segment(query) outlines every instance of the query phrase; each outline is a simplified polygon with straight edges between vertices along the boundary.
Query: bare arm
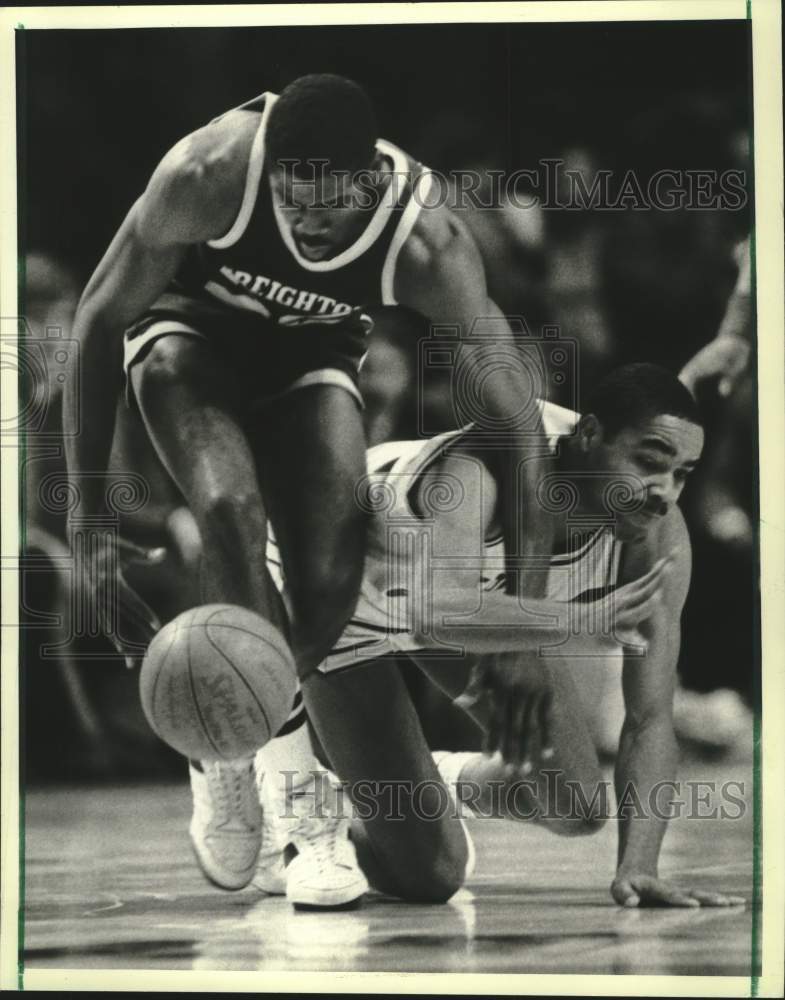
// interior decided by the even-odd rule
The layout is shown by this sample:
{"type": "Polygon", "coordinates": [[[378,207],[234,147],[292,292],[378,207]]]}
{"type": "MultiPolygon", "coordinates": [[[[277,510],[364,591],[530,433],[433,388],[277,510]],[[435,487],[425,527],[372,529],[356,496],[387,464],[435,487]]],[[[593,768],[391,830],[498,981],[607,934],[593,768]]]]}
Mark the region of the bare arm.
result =
{"type": "Polygon", "coordinates": [[[725,397],[731,394],[748,368],[753,348],[753,305],[751,291],[751,272],[750,243],[748,238],[742,246],[739,275],[716,336],[697,353],[684,367],[678,377],[694,393],[701,383],[717,380],[719,396],[725,397]]]}
{"type": "Polygon", "coordinates": [[[499,499],[496,482],[483,462],[475,455],[455,450],[439,462],[420,483],[419,502],[429,527],[430,572],[423,574],[426,592],[412,602],[412,624],[418,644],[424,648],[448,644],[474,654],[529,652],[537,656],[541,648],[564,640],[568,628],[586,635],[586,641],[594,653],[604,641],[613,649],[618,648],[614,637],[597,634],[595,628],[582,628],[581,614],[588,624],[601,615],[608,621],[612,603],[616,632],[635,628],[651,611],[659,597],[666,560],[658,559],[638,579],[632,579],[603,600],[610,607],[604,613],[593,604],[575,604],[543,598],[521,598],[497,590],[485,589],[481,580],[484,569],[492,575],[504,569],[500,556],[498,568],[487,570],[484,551],[485,539],[495,519],[499,499]],[[452,493],[458,500],[442,511],[437,508],[443,497],[452,493]]]}
{"type": "MultiPolygon", "coordinates": [[[[673,522],[666,533],[664,524],[660,530],[678,549],[662,603],[649,620],[640,626],[640,632],[649,644],[645,659],[626,657],[623,672],[623,687],[626,711],[615,774],[617,795],[622,802],[627,788],[646,802],[651,788],[659,781],[674,779],[677,760],[677,749],[672,720],[672,707],[676,667],[680,644],[680,621],[691,573],[691,553],[687,531],[680,513],[675,507],[668,518],[673,522]]],[[[666,821],[652,817],[644,822],[619,817],[619,872],[629,869],[644,870],[655,876],[661,842],[665,832],[666,821]]],[[[628,557],[624,567],[624,576],[634,575],[653,558],[652,545],[628,557]]]]}
{"type": "Polygon", "coordinates": [[[623,572],[625,579],[637,575],[662,553],[674,551],[672,567],[663,587],[661,602],[653,608],[651,616],[640,625],[640,632],[649,644],[645,659],[627,657],[623,670],[623,686],[626,710],[615,773],[615,781],[619,812],[618,866],[611,892],[617,902],[625,906],[652,905],[695,906],[706,905],[726,905],[743,900],[714,893],[692,891],[660,881],[658,874],[658,859],[667,824],[668,793],[657,795],[657,783],[674,781],[678,754],[672,719],[673,697],[680,644],[680,620],[689,587],[691,571],[691,552],[689,536],[681,512],[673,508],[654,543],[626,560],[623,572]]]}
{"type": "Polygon", "coordinates": [[[587,651],[596,656],[604,650],[610,653],[619,649],[615,636],[595,632],[591,622],[611,618],[611,605],[617,634],[624,630],[632,631],[651,614],[658,603],[665,563],[661,560],[643,576],[597,602],[571,605],[565,602],[543,598],[520,598],[498,591],[481,591],[456,585],[435,589],[430,609],[432,618],[416,620],[415,627],[418,644],[424,647],[438,643],[461,647],[464,652],[478,655],[498,653],[526,653],[538,658],[543,647],[554,647],[566,641],[570,629],[577,633],[571,636],[576,645],[583,634],[587,651]],[[607,606],[605,610],[598,608],[599,603],[607,606]]]}
{"type": "MultiPolygon", "coordinates": [[[[485,745],[486,753],[500,752],[505,761],[531,770],[537,749],[544,760],[552,754],[550,740],[551,662],[540,654],[542,646],[555,646],[564,639],[568,628],[583,632],[592,655],[600,651],[604,639],[594,627],[583,629],[575,615],[587,614],[590,620],[610,620],[610,609],[527,597],[523,598],[483,587],[483,571],[492,577],[503,570],[503,562],[491,569],[484,558],[484,541],[495,519],[498,502],[495,480],[477,455],[454,450],[420,481],[419,504],[430,534],[425,546],[432,557],[417,576],[426,590],[411,601],[413,631],[420,648],[451,648],[480,656],[457,703],[470,712],[481,703],[489,721],[485,745]]],[[[663,565],[660,561],[644,579],[631,582],[604,601],[614,601],[616,629],[632,628],[648,615],[660,589],[663,565]]],[[[463,670],[463,659],[457,659],[456,668],[463,670]]]]}
{"type": "Polygon", "coordinates": [[[221,183],[206,157],[200,133],[176,145],[157,167],[143,195],[133,205],[84,291],[75,318],[74,331],[81,344],[78,379],[72,376],[66,384],[64,414],[79,414],[79,433],[66,436],[66,456],[70,475],[78,481],[83,514],[101,511],[105,492],[104,477],[108,464],[113,434],[116,402],[122,385],[122,336],[125,329],[142,315],[171,281],[189,245],[220,234],[232,219],[221,183]]]}
{"type": "MultiPolygon", "coordinates": [[[[508,323],[488,296],[482,259],[469,233],[446,209],[423,209],[412,233],[401,253],[395,286],[397,300],[427,316],[434,323],[458,327],[461,340],[457,369],[470,372],[466,379],[456,379],[464,398],[454,398],[465,419],[474,419],[481,431],[488,429],[496,438],[502,431],[507,444],[501,461],[500,520],[508,557],[549,556],[552,548],[552,527],[548,515],[533,501],[547,451],[537,407],[526,404],[542,393],[542,387],[534,385],[527,367],[520,362],[520,351],[508,323]],[[520,529],[522,514],[528,527],[525,536],[520,529]],[[524,513],[521,497],[531,498],[524,513]]],[[[530,568],[520,582],[517,571],[507,573],[507,590],[538,596],[544,595],[547,573],[530,568]]]]}

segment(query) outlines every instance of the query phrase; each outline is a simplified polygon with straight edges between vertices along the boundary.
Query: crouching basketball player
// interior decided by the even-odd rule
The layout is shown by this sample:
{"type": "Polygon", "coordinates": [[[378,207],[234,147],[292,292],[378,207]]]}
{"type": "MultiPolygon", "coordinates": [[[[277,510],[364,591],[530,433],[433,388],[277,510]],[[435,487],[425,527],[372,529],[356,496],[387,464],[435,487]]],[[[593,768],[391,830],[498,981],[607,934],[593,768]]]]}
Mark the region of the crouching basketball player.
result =
{"type": "MultiPolygon", "coordinates": [[[[674,376],[652,365],[630,365],[608,376],[586,401],[583,416],[544,403],[542,413],[554,458],[552,478],[543,482],[539,497],[528,496],[522,514],[526,531],[527,505],[549,503],[557,523],[546,601],[521,601],[503,592],[504,561],[497,517],[497,482],[488,456],[467,429],[428,440],[385,444],[369,451],[368,501],[375,506],[360,601],[338,644],[316,674],[320,691],[311,716],[330,766],[343,782],[354,807],[353,841],[370,884],[405,900],[445,901],[460,887],[471,864],[471,846],[460,816],[445,807],[446,787],[459,780],[482,792],[474,804],[485,810],[493,785],[519,783],[515,796],[496,795],[497,803],[514,801],[516,809],[496,814],[538,819],[560,834],[591,833],[605,822],[597,794],[602,776],[572,676],[586,655],[597,655],[620,642],[624,649],[623,688],[626,710],[616,770],[617,795],[631,785],[643,803],[656,783],[674,778],[677,756],[671,716],[681,614],[690,579],[690,541],[676,501],[703,448],[703,433],[694,400],[674,376]],[[405,653],[479,722],[493,757],[476,754],[442,755],[436,767],[395,660],[405,653]]],[[[619,819],[618,867],[610,891],[619,905],[725,905],[742,900],[664,883],[658,876],[658,856],[667,821],[653,814],[644,819],[619,819]]],[[[272,570],[277,569],[278,555],[272,542],[268,549],[272,570]]]]}

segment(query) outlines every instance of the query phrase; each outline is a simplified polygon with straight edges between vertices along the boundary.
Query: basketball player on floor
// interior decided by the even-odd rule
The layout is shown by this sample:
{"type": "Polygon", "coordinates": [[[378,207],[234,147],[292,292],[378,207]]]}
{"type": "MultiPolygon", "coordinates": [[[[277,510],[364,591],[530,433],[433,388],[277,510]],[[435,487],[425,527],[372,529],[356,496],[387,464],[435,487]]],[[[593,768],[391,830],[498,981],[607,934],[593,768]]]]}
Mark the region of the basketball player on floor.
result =
{"type": "MultiPolygon", "coordinates": [[[[626,709],[615,773],[618,801],[651,803],[652,788],[675,777],[677,754],[671,711],[680,641],[680,619],[690,580],[690,540],[677,502],[687,477],[700,458],[704,436],[695,402],[675,376],[653,365],[629,365],[610,374],[585,401],[584,416],[544,403],[543,422],[555,459],[555,477],[540,495],[559,507],[546,599],[523,601],[504,593],[504,544],[498,529],[498,485],[487,463],[487,452],[468,429],[426,440],[383,444],[369,451],[369,503],[377,507],[370,528],[365,575],[357,608],[339,642],[316,674],[318,693],[311,716],[330,766],[342,777],[357,814],[352,834],[363,869],[374,887],[409,901],[445,901],[460,887],[471,864],[472,845],[458,814],[446,806],[446,788],[460,782],[477,810],[517,818],[533,816],[559,834],[591,833],[605,819],[598,791],[603,780],[574,679],[584,657],[624,646],[623,689],[626,709]],[[485,729],[487,755],[475,753],[431,755],[395,659],[405,653],[485,729]],[[553,702],[541,698],[537,674],[550,674],[553,702]]],[[[657,861],[667,821],[649,807],[645,820],[620,810],[618,862],[610,893],[620,905],[708,906],[741,903],[740,899],[660,880],[657,861]]],[[[263,855],[256,882],[268,891],[281,864],[273,852],[263,855]]],[[[279,556],[273,540],[268,543],[268,561],[277,574],[279,556]]],[[[523,497],[524,512],[532,509],[532,497],[523,497]]]]}
{"type": "MultiPolygon", "coordinates": [[[[505,427],[509,444],[502,512],[504,536],[514,543],[517,529],[516,481],[538,479],[540,428],[520,421],[521,401],[535,394],[520,366],[494,361],[500,349],[515,350],[509,327],[488,299],[482,265],[472,240],[432,192],[433,175],[392,144],[378,139],[372,108],[360,86],[327,74],[297,79],[278,96],[269,92],[187,136],[166,154],[122,224],[81,298],[74,327],[81,344],[82,399],[75,378],[66,386],[67,412],[81,414],[80,432],[66,438],[69,472],[80,493],[80,516],[99,514],[105,509],[105,479],[115,403],[125,368],[129,403],[138,408],[156,450],[195,518],[203,546],[201,601],[242,604],[284,628],[282,609],[262,558],[268,516],[280,545],[291,601],[288,634],[309,708],[313,671],[331,650],[356,604],[364,560],[365,518],[354,501],[355,485],[364,472],[365,454],[357,379],[370,326],[363,310],[374,303],[407,305],[435,322],[456,325],[467,335],[478,318],[493,316],[494,338],[477,347],[464,340],[459,363],[482,375],[481,393],[491,425],[505,427]]],[[[260,844],[261,816],[249,761],[227,765],[190,765],[195,806],[190,834],[207,877],[225,888],[241,888],[253,875],[260,844]]],[[[286,872],[292,901],[348,903],[365,889],[340,817],[320,821],[329,849],[315,856],[312,816],[288,833],[297,855],[286,872]],[[334,892],[323,891],[326,870],[334,877],[334,892]]],[[[295,770],[306,783],[312,761],[305,729],[270,744],[267,771],[295,770]]],[[[121,605],[137,607],[142,642],[145,611],[121,578],[117,582],[121,605]]],[[[107,575],[105,553],[92,570],[97,584],[107,575]]],[[[547,554],[548,526],[544,516],[537,540],[547,554]]],[[[521,586],[533,590],[543,583],[531,572],[521,586]]]]}

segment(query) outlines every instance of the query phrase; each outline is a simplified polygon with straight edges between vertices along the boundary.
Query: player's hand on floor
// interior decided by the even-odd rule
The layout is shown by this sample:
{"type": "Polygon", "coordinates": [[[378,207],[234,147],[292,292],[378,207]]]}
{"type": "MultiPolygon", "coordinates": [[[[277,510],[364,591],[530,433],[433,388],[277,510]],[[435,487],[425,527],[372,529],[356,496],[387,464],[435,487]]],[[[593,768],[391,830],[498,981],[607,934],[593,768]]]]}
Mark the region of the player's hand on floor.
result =
{"type": "Polygon", "coordinates": [[[89,581],[90,599],[95,602],[95,610],[103,632],[123,657],[128,668],[132,668],[138,664],[153,637],[162,626],[156,614],[128,583],[123,575],[122,562],[142,562],[153,564],[161,561],[163,550],[142,548],[124,540],[112,541],[100,546],[89,558],[89,581]]]}
{"type": "Polygon", "coordinates": [[[457,706],[466,708],[483,701],[489,714],[484,751],[490,755],[498,752],[506,763],[525,774],[530,772],[539,760],[546,760],[553,756],[550,728],[550,714],[553,694],[550,676],[545,665],[534,656],[524,657],[518,652],[494,654],[480,658],[474,667],[466,690],[456,701],[457,706]]]}
{"type": "Polygon", "coordinates": [[[617,876],[611,886],[611,894],[616,902],[626,908],[647,907],[683,907],[687,908],[736,906],[746,904],[743,897],[687,888],[664,881],[651,875],[631,873],[617,876]]]}

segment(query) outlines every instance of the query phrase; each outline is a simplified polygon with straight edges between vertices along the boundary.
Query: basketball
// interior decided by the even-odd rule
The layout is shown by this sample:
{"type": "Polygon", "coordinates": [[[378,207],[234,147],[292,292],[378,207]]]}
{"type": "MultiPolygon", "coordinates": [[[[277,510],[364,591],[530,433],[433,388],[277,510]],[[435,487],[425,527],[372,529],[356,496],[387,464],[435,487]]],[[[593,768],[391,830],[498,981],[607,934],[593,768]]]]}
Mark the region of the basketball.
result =
{"type": "Polygon", "coordinates": [[[296,690],[296,668],[287,643],[280,631],[256,613],[234,605],[214,604],[191,608],[166,625],[153,639],[143,661],[139,679],[142,708],[153,731],[165,742],[191,760],[231,760],[251,755],[276,735],[291,711],[296,690]]]}

